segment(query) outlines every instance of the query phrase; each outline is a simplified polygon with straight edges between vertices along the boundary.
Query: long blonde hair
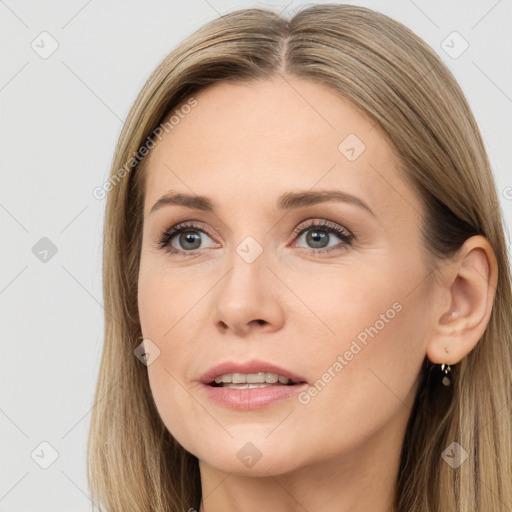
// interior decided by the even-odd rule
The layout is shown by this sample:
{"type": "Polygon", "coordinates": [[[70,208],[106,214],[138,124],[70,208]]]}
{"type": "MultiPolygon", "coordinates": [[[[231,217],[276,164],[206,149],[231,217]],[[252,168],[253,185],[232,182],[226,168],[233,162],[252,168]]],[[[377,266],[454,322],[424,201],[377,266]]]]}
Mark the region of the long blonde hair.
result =
{"type": "Polygon", "coordinates": [[[204,87],[221,80],[245,82],[283,74],[306,78],[332,87],[345,96],[387,134],[400,161],[400,169],[420,196],[426,212],[422,228],[425,249],[434,263],[453,255],[466,239],[475,234],[485,236],[496,253],[499,275],[491,318],[479,343],[452,371],[453,387],[439,386],[435,368],[427,361],[405,436],[397,484],[396,512],[493,512],[512,509],[512,455],[511,394],[512,388],[511,281],[502,217],[492,173],[478,126],[456,79],[431,48],[405,26],[380,13],[360,6],[323,4],[305,8],[288,20],[267,9],[243,9],[220,17],[194,32],[163,60],[145,84],[128,115],[117,146],[108,183],[104,235],[103,275],[105,316],[105,338],[88,443],[88,476],[92,500],[109,512],[175,512],[199,507],[201,488],[197,458],[182,448],[172,437],[160,419],[150,391],[146,367],[133,355],[142,337],[137,308],[137,292],[144,196],[140,150],[179,104],[204,87]],[[458,442],[470,457],[455,470],[443,460],[442,453],[453,442],[458,442]]]}

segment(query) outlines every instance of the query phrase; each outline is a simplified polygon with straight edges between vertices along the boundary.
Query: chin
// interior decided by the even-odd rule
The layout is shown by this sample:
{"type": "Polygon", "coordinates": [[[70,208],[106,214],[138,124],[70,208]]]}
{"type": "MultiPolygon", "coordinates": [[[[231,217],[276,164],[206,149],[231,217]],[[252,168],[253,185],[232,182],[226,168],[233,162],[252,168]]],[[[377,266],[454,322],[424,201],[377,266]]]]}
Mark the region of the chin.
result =
{"type": "Polygon", "coordinates": [[[266,434],[259,437],[252,432],[247,431],[248,436],[242,435],[226,440],[211,439],[212,443],[207,446],[195,447],[191,449],[185,448],[192,453],[203,463],[216,468],[223,472],[243,476],[266,476],[286,473],[294,470],[301,464],[297,453],[297,447],[286,447],[280,439],[265,439],[266,434]]]}
{"type": "Polygon", "coordinates": [[[274,452],[270,457],[263,454],[259,460],[256,460],[251,463],[247,463],[240,461],[236,455],[232,456],[228,454],[223,454],[221,458],[215,454],[211,457],[209,456],[200,458],[201,462],[213,467],[222,472],[237,476],[266,477],[270,475],[274,476],[287,473],[293,471],[297,467],[296,463],[292,466],[282,463],[288,457],[292,457],[292,455],[288,456],[282,456],[274,452]]]}

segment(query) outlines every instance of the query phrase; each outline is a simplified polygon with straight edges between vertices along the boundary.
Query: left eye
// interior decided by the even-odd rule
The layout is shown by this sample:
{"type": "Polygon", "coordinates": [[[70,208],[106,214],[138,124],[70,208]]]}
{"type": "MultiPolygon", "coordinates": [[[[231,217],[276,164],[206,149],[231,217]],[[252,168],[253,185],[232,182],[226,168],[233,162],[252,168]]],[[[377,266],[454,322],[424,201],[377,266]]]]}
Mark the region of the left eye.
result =
{"type": "Polygon", "coordinates": [[[311,246],[305,249],[310,249],[314,252],[327,252],[331,250],[322,251],[322,249],[331,248],[339,246],[328,245],[333,235],[342,241],[342,246],[350,245],[352,243],[353,235],[346,230],[335,224],[327,223],[320,224],[313,224],[301,229],[296,230],[297,234],[297,240],[300,240],[305,234],[305,242],[311,246]]]}
{"type": "Polygon", "coordinates": [[[177,227],[173,231],[166,233],[161,241],[161,245],[169,248],[170,252],[177,252],[181,251],[186,252],[192,252],[201,249],[202,241],[201,234],[211,239],[203,230],[183,227],[181,228],[177,227]],[[179,246],[177,247],[173,244],[176,240],[179,246]]]}

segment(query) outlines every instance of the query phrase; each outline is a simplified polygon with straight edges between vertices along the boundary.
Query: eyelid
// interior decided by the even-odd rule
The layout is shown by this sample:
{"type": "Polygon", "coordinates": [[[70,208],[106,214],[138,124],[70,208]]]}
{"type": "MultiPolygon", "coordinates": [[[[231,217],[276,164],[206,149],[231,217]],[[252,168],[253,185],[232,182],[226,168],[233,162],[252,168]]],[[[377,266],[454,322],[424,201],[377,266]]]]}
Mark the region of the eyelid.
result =
{"type": "Polygon", "coordinates": [[[353,236],[353,235],[348,229],[341,225],[335,222],[326,219],[314,218],[306,220],[306,224],[302,223],[297,226],[292,232],[297,235],[311,227],[318,227],[329,228],[335,231],[340,231],[348,237],[353,236]]]}

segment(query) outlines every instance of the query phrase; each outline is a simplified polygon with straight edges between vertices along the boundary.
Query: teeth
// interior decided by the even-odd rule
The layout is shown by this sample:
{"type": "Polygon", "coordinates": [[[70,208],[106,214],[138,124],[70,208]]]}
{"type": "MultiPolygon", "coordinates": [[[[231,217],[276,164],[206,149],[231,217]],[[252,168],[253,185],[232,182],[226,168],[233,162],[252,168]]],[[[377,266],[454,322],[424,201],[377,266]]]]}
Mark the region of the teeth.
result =
{"type": "Polygon", "coordinates": [[[275,384],[269,384],[265,383],[255,384],[244,383],[240,384],[228,383],[223,386],[223,387],[236,389],[248,389],[261,388],[273,386],[275,384]]]}
{"type": "MultiPolygon", "coordinates": [[[[266,382],[266,375],[264,372],[260,372],[256,374],[248,374],[244,376],[245,375],[239,374],[235,374],[238,376],[239,380],[237,381],[233,380],[233,382],[259,383],[263,383],[266,382]],[[244,381],[242,379],[245,377],[244,381]]],[[[232,377],[234,378],[235,373],[232,377]]]]}
{"type": "Polygon", "coordinates": [[[263,372],[251,374],[234,373],[221,375],[215,378],[215,383],[219,384],[224,383],[243,384],[247,383],[252,384],[263,383],[274,384],[278,381],[282,384],[287,384],[291,381],[287,377],[279,375],[275,373],[263,372]]]}

